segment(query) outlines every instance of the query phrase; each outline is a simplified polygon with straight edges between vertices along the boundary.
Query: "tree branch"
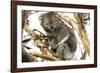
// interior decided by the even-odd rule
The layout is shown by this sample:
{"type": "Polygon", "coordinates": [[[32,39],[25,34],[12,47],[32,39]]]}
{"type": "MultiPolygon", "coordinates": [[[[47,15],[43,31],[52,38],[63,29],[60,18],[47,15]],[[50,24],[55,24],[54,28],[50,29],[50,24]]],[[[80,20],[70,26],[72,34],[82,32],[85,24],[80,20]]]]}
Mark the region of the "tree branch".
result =
{"type": "Polygon", "coordinates": [[[34,56],[42,58],[47,60],[54,61],[59,61],[61,60],[57,58],[52,56],[47,55],[34,52],[30,53],[34,56]]]}
{"type": "Polygon", "coordinates": [[[86,34],[86,30],[84,25],[81,20],[81,16],[80,18],[79,13],[74,13],[74,15],[79,25],[78,26],[79,31],[79,35],[81,39],[85,49],[86,53],[84,52],[85,53],[84,56],[87,52],[89,56],[90,54],[90,43],[88,38],[86,34]]]}

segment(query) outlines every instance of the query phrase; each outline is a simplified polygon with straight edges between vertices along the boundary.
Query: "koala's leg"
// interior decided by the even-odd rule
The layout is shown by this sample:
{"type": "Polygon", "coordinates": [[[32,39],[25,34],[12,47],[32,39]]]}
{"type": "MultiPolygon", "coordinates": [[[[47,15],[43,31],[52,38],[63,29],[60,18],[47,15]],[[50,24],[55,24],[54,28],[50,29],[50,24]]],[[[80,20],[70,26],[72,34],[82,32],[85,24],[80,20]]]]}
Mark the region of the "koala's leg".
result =
{"type": "Polygon", "coordinates": [[[62,43],[64,44],[59,45],[57,49],[57,53],[60,59],[65,60],[71,60],[73,58],[74,54],[74,53],[70,51],[70,48],[67,43],[62,43]]]}

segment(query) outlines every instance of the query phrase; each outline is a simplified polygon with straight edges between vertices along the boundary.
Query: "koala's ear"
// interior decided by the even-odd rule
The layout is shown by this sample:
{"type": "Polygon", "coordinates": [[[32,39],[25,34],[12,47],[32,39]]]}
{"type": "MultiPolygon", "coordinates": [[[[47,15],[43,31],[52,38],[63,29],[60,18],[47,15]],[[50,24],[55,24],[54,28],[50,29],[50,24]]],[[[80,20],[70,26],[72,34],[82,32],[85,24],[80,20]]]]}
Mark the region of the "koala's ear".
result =
{"type": "Polygon", "coordinates": [[[43,14],[39,16],[39,20],[40,22],[43,18],[43,14]]]}

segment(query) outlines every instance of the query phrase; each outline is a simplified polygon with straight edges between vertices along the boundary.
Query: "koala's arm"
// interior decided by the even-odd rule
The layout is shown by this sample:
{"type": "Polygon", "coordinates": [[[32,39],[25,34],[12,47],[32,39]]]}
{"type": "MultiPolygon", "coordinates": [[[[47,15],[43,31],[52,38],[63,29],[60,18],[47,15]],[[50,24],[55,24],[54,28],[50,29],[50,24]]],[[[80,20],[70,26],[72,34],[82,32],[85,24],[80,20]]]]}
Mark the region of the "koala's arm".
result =
{"type": "Polygon", "coordinates": [[[71,53],[72,52],[75,52],[77,48],[77,40],[75,35],[73,31],[71,33],[70,31],[70,36],[68,40],[66,42],[70,48],[71,53]]]}
{"type": "Polygon", "coordinates": [[[69,31],[69,33],[68,33],[69,35],[66,36],[67,37],[67,39],[65,39],[65,41],[63,41],[64,38],[62,39],[61,43],[58,45],[58,47],[57,47],[57,54],[59,55],[60,58],[64,60],[71,60],[73,58],[77,48],[77,40],[73,31],[69,31]],[[63,41],[63,42],[62,41],[63,41]]]}

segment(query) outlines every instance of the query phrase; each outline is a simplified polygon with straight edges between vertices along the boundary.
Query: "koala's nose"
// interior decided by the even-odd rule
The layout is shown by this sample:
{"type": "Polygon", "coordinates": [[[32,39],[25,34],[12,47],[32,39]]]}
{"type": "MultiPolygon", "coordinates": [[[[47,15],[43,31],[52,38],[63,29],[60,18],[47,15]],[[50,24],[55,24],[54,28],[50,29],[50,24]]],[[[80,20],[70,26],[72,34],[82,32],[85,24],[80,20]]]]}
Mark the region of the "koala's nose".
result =
{"type": "Polygon", "coordinates": [[[56,33],[57,32],[59,31],[59,28],[55,26],[53,29],[56,33]]]}
{"type": "Polygon", "coordinates": [[[54,31],[57,31],[57,28],[54,28],[54,31]]]}
{"type": "Polygon", "coordinates": [[[51,29],[53,29],[53,26],[51,26],[51,29]]]}

